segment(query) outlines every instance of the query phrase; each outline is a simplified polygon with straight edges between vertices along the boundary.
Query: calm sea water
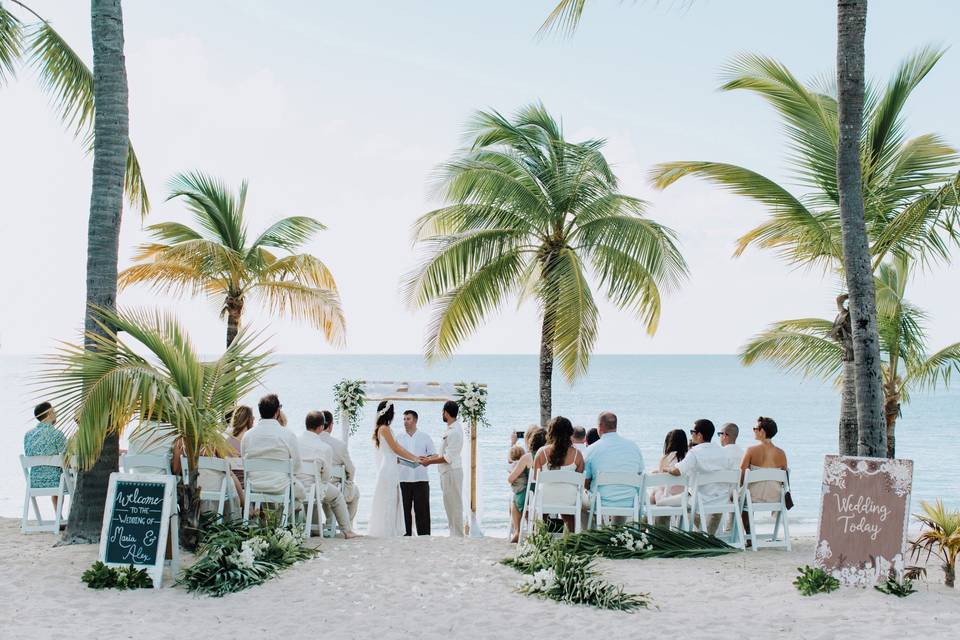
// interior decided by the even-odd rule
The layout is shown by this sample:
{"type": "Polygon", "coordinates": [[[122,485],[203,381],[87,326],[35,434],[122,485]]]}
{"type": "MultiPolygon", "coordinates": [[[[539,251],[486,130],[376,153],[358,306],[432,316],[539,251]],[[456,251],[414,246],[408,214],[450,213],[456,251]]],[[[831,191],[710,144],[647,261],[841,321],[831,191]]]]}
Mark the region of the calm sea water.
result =
{"type": "MultiPolygon", "coordinates": [[[[819,491],[823,455],[836,452],[838,396],[832,387],[760,366],[743,368],[733,356],[595,356],[588,376],[572,387],[559,380],[555,385],[554,412],[568,417],[576,424],[592,427],[600,410],[613,410],[619,417],[621,434],[639,443],[648,467],[657,465],[665,433],[672,428],[689,429],[696,418],[708,417],[718,425],[733,421],[741,426],[741,446],[751,444],[751,427],[759,414],[775,417],[780,428],[776,441],[789,455],[795,507],[789,515],[798,530],[814,531],[819,507],[819,491]]],[[[292,429],[300,433],[306,411],[332,407],[332,387],[339,379],[476,381],[488,383],[490,428],[481,430],[479,444],[481,513],[487,533],[506,531],[509,494],[506,457],[510,433],[538,420],[537,363],[536,356],[462,356],[428,368],[420,356],[342,356],[282,355],[258,391],[246,400],[251,404],[268,389],[280,395],[292,429]]],[[[960,388],[929,394],[915,394],[898,425],[898,456],[915,460],[913,505],[939,497],[954,506],[960,506],[960,388]]],[[[37,400],[28,387],[35,360],[26,356],[0,356],[0,412],[6,419],[0,435],[0,516],[20,516],[24,484],[17,457],[22,451],[22,434],[32,425],[31,408],[37,400]]],[[[369,437],[373,407],[368,407],[361,432],[351,440],[351,453],[356,464],[362,496],[358,518],[360,531],[365,530],[374,483],[372,444],[369,437]]],[[[410,404],[421,414],[420,426],[438,442],[442,427],[439,403],[410,404]]],[[[446,529],[435,466],[431,468],[433,516],[437,532],[446,529]]]]}

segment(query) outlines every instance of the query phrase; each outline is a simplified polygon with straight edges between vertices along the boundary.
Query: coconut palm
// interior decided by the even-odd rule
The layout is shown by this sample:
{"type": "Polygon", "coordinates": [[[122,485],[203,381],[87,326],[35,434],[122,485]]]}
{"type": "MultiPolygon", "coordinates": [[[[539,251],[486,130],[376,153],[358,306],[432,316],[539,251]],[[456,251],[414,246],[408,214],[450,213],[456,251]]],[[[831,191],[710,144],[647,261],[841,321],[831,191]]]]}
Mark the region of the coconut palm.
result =
{"type": "Polygon", "coordinates": [[[514,293],[522,300],[535,298],[541,314],[540,391],[541,420],[545,424],[551,415],[553,366],[556,359],[565,378],[571,383],[586,371],[597,333],[599,317],[589,275],[613,303],[636,314],[651,335],[656,331],[661,311],[661,294],[686,276],[686,266],[670,230],[645,217],[645,202],[618,192],[618,182],[601,152],[603,141],[567,142],[560,126],[539,103],[521,109],[512,120],[496,112],[478,112],[467,130],[473,143],[440,169],[439,196],[450,204],[426,214],[416,222],[415,240],[425,248],[428,257],[409,277],[405,287],[408,300],[416,307],[432,305],[435,311],[424,349],[429,360],[448,356],[514,293]]]}
{"type": "Polygon", "coordinates": [[[100,459],[103,443],[112,437],[119,437],[128,425],[139,424],[148,439],[161,440],[173,436],[181,440],[190,471],[184,499],[183,530],[196,532],[199,520],[198,456],[203,455],[229,455],[230,450],[223,435],[224,415],[240,397],[252,390],[270,366],[258,340],[241,333],[218,360],[207,362],[201,360],[184,329],[174,316],[154,311],[113,312],[97,308],[93,314],[98,327],[96,332],[86,332],[84,340],[94,348],[67,344],[49,358],[38,382],[39,389],[55,403],[64,415],[75,416],[76,428],[72,435],[70,449],[83,469],[89,469],[100,459]]]}
{"type": "MultiPolygon", "coordinates": [[[[656,186],[664,189],[685,176],[700,176],[761,204],[771,213],[769,219],[740,237],[734,255],[740,255],[750,246],[773,250],[788,262],[815,266],[840,277],[845,261],[836,170],[838,131],[837,105],[830,81],[802,84],[782,65],[769,58],[745,54],[729,65],[724,90],[748,90],[765,99],[781,114],[789,137],[788,156],[803,193],[797,197],[787,188],[758,173],[739,166],[716,162],[674,162],[658,165],[651,176],[656,186]]],[[[942,56],[942,50],[925,48],[905,60],[883,90],[869,86],[861,151],[867,228],[874,270],[889,256],[913,256],[925,263],[945,261],[957,239],[957,205],[960,200],[960,174],[955,173],[958,160],[956,150],[933,133],[907,138],[902,113],[909,96],[942,56]]],[[[833,331],[848,355],[840,424],[841,454],[856,454],[850,430],[856,431],[856,406],[847,404],[855,399],[854,354],[849,309],[842,305],[833,331]]]]}
{"type": "MultiPolygon", "coordinates": [[[[29,66],[37,73],[41,88],[50,95],[63,123],[82,139],[88,152],[93,152],[93,136],[95,92],[93,72],[53,27],[50,23],[26,4],[17,0],[11,0],[10,4],[18,7],[31,18],[26,22],[0,3],[0,85],[14,77],[19,66],[29,66]]],[[[128,202],[145,216],[149,210],[150,204],[138,158],[128,139],[126,154],[123,186],[128,202]]],[[[117,2],[116,12],[121,11],[117,2]]]]}
{"type": "Polygon", "coordinates": [[[960,555],[960,511],[946,509],[939,499],[932,505],[925,501],[921,502],[922,514],[913,515],[924,527],[917,539],[911,542],[911,550],[915,558],[919,559],[923,552],[927,552],[926,561],[935,553],[942,562],[945,586],[952,588],[955,586],[955,577],[957,560],[960,555]]]}
{"type": "Polygon", "coordinates": [[[314,218],[302,216],[286,217],[274,223],[251,242],[247,243],[247,229],[244,221],[247,183],[243,182],[236,196],[221,181],[199,172],[178,174],[171,182],[171,193],[168,200],[182,197],[193,217],[197,227],[171,222],[159,223],[146,227],[155,241],[140,246],[133,265],[120,274],[120,288],[144,282],[159,291],[209,296],[222,305],[222,314],[227,320],[226,345],[230,346],[238,334],[247,297],[259,298],[273,313],[307,321],[323,331],[327,340],[340,345],[344,339],[345,323],[335,280],[327,267],[315,256],[294,252],[325,227],[314,218]],[[275,250],[287,253],[278,256],[275,250]]]}
{"type": "MultiPolygon", "coordinates": [[[[901,415],[901,404],[909,401],[912,392],[949,384],[953,371],[960,373],[960,342],[949,345],[932,354],[927,354],[924,322],[927,315],[906,299],[905,294],[910,275],[909,261],[902,257],[881,265],[875,280],[878,302],[878,322],[883,379],[885,428],[887,444],[886,457],[895,458],[895,429],[897,420],[901,415]]],[[[753,338],[740,352],[742,363],[749,365],[762,361],[771,362],[785,369],[798,371],[808,376],[841,382],[838,378],[844,366],[843,348],[832,336],[834,322],[816,318],[802,318],[775,323],[753,338]]]]}

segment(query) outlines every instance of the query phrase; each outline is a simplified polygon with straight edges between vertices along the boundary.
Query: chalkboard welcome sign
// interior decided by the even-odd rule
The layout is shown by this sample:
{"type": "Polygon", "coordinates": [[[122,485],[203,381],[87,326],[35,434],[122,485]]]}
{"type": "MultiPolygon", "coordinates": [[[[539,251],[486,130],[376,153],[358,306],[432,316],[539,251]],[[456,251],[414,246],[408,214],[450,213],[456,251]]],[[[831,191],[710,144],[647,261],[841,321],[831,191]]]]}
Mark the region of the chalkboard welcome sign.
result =
{"type": "Polygon", "coordinates": [[[904,546],[908,524],[913,465],[912,461],[828,455],[825,459],[818,541],[815,563],[847,585],[868,586],[887,577],[890,568],[902,567],[904,546]]]}
{"type": "Polygon", "coordinates": [[[170,523],[170,513],[175,504],[175,480],[173,476],[161,475],[112,473],[110,478],[100,542],[100,558],[105,564],[119,566],[131,565],[148,569],[156,588],[160,588],[170,523]]]}

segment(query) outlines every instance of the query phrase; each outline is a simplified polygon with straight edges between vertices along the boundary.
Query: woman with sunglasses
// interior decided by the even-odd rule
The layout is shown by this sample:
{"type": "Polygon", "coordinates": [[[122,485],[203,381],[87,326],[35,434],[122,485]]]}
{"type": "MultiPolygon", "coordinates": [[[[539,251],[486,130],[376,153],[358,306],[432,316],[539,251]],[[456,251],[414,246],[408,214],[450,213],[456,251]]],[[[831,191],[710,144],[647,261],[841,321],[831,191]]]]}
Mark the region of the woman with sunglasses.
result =
{"type": "MultiPolygon", "coordinates": [[[[756,469],[767,468],[787,470],[788,466],[787,456],[784,451],[772,443],[772,438],[776,435],[778,430],[776,422],[772,418],[766,417],[759,417],[756,425],[753,429],[754,436],[758,443],[746,450],[741,463],[741,478],[747,469],[756,469]]],[[[777,502],[780,498],[780,483],[775,481],[764,481],[751,484],[748,489],[754,502],[777,502]]]]}

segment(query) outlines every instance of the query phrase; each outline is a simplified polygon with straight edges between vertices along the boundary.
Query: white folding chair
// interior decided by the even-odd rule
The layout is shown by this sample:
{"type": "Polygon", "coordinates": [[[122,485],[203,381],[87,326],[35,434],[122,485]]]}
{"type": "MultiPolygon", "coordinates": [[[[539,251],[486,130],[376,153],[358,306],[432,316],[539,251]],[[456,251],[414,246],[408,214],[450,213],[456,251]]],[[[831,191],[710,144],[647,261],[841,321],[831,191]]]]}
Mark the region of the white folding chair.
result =
{"type": "Polygon", "coordinates": [[[604,518],[624,517],[633,522],[641,522],[642,505],[640,494],[643,484],[643,474],[624,472],[599,472],[595,480],[591,485],[591,505],[587,528],[592,528],[595,521],[601,527],[604,523],[604,518]],[[603,501],[600,491],[601,487],[616,487],[629,490],[632,496],[632,506],[619,506],[603,505],[603,501]]]}
{"type": "Polygon", "coordinates": [[[786,493],[789,489],[788,472],[781,469],[747,469],[744,475],[742,495],[742,510],[747,512],[750,531],[747,535],[755,552],[761,547],[792,549],[791,544],[785,499],[786,493]],[[779,499],[774,502],[754,502],[748,487],[752,484],[766,481],[779,482],[779,499]],[[775,519],[773,532],[769,534],[758,534],[755,518],[757,512],[764,513],[769,512],[773,514],[775,519]],[[783,536],[779,537],[781,525],[783,529],[783,536]]]}
{"type": "Polygon", "coordinates": [[[520,527],[519,532],[517,549],[519,549],[525,534],[528,535],[533,531],[535,524],[532,515],[534,501],[535,485],[534,469],[530,468],[528,473],[526,489],[523,506],[521,510],[520,527]]]}
{"type": "Polygon", "coordinates": [[[731,514],[733,521],[733,527],[730,532],[722,534],[718,527],[716,535],[736,547],[743,550],[745,541],[742,521],[739,516],[740,506],[740,495],[739,490],[740,470],[726,470],[710,473],[697,474],[693,495],[692,512],[698,514],[699,524],[699,530],[707,532],[708,516],[720,514],[722,520],[726,514],[731,514]],[[723,484],[729,486],[725,495],[721,498],[708,501],[703,500],[698,487],[709,484],[723,484]]]}
{"type": "Polygon", "coordinates": [[[645,497],[644,510],[649,525],[654,525],[656,517],[670,517],[673,527],[673,518],[677,519],[679,528],[690,531],[689,504],[688,500],[689,478],[684,475],[675,476],[667,473],[648,473],[643,476],[643,493],[645,497]],[[679,505],[657,505],[653,503],[653,490],[661,487],[668,488],[681,487],[682,491],[678,494],[679,498],[679,505]]]}
{"type": "MultiPolygon", "coordinates": [[[[335,465],[331,467],[330,476],[330,482],[336,485],[343,492],[346,482],[346,474],[344,465],[335,465]]],[[[327,518],[324,512],[324,520],[322,526],[322,537],[336,537],[337,531],[337,524],[334,517],[327,518]]]]}
{"type": "MultiPolygon", "coordinates": [[[[323,484],[321,479],[320,466],[319,461],[313,460],[311,465],[309,460],[302,460],[303,472],[313,469],[313,485],[311,489],[307,494],[307,508],[304,526],[304,537],[309,539],[313,534],[313,518],[314,508],[316,508],[317,516],[317,521],[316,526],[320,537],[324,537],[324,513],[322,501],[323,499],[323,484]]],[[[334,524],[332,537],[335,536],[336,529],[334,524]]]]}
{"type": "Polygon", "coordinates": [[[574,532],[578,534],[581,530],[581,515],[584,481],[584,473],[567,470],[557,470],[541,469],[536,480],[533,511],[530,519],[534,521],[541,518],[546,514],[555,515],[573,515],[575,524],[574,532]],[[547,499],[548,494],[553,490],[560,494],[567,494],[570,498],[564,499],[557,497],[547,499]]]}
{"type": "Polygon", "coordinates": [[[243,523],[248,524],[251,508],[259,509],[263,503],[281,504],[283,508],[281,526],[286,526],[288,521],[293,519],[295,512],[293,460],[278,460],[262,458],[245,458],[243,462],[244,470],[244,490],[245,496],[243,512],[243,523]],[[273,473],[287,475],[287,486],[282,493],[271,494],[253,491],[251,484],[251,476],[258,473],[273,473]]]}
{"type": "Polygon", "coordinates": [[[172,475],[171,466],[171,457],[169,454],[165,455],[149,454],[125,454],[120,457],[120,470],[125,473],[172,475]]]}
{"type": "Polygon", "coordinates": [[[66,520],[63,516],[65,496],[71,493],[72,485],[69,478],[70,470],[64,467],[63,456],[31,456],[19,455],[26,485],[24,502],[21,523],[21,533],[27,533],[48,532],[59,533],[61,523],[66,520]],[[32,467],[58,467],[61,471],[58,486],[41,488],[31,486],[30,474],[32,467]],[[54,520],[43,520],[36,497],[57,497],[57,505],[54,511],[54,520]],[[31,505],[36,519],[36,524],[31,525],[29,519],[29,513],[31,505]]]}
{"type": "MultiPolygon", "coordinates": [[[[236,496],[239,501],[233,481],[231,466],[229,460],[215,457],[200,456],[198,460],[198,472],[209,471],[218,474],[221,478],[220,488],[216,490],[203,490],[201,487],[200,496],[201,501],[217,502],[217,512],[220,517],[224,517],[225,506],[230,499],[236,496]]],[[[181,463],[184,485],[189,484],[189,464],[186,456],[181,456],[181,463]]],[[[233,518],[237,516],[232,513],[233,518]]]]}

